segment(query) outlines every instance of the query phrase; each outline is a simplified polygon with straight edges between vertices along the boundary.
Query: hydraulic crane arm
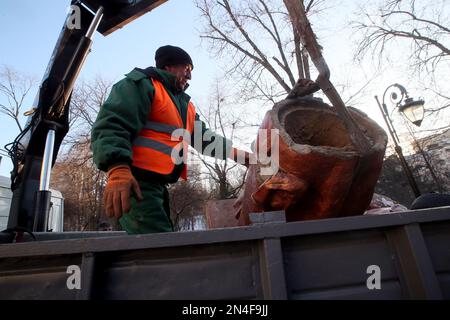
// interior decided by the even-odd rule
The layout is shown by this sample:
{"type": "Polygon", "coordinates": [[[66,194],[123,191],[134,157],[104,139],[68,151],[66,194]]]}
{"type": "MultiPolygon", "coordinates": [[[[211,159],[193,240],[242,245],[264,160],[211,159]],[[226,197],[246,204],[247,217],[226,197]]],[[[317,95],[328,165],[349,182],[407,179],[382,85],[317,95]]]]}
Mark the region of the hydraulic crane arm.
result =
{"type": "Polygon", "coordinates": [[[70,99],[75,81],[90,50],[93,35],[96,30],[106,36],[168,0],[71,0],[72,11],[68,14],[50,60],[31,111],[28,113],[30,117],[24,129],[10,145],[9,151],[14,167],[11,176],[13,196],[8,223],[8,229],[15,231],[20,230],[47,231],[46,224],[50,203],[50,194],[49,187],[50,173],[60,146],[69,128],[69,113],[70,99]]]}

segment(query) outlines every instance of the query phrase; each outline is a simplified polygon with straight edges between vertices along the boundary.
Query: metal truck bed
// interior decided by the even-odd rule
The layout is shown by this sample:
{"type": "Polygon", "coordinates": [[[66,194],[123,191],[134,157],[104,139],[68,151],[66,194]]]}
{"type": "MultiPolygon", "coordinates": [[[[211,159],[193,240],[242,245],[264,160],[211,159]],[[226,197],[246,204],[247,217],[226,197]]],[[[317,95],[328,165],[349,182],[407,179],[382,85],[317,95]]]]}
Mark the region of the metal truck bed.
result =
{"type": "Polygon", "coordinates": [[[69,239],[63,234],[37,234],[39,241],[0,245],[0,299],[376,299],[450,299],[450,206],[378,216],[361,216],[302,222],[284,223],[274,222],[242,227],[200,231],[131,236],[125,235],[98,237],[94,234],[70,234],[79,239],[69,239]],[[81,289],[68,289],[67,282],[71,274],[67,272],[68,266],[79,265],[81,272],[81,289]],[[369,289],[367,284],[370,276],[369,266],[379,266],[381,289],[369,289]]]}

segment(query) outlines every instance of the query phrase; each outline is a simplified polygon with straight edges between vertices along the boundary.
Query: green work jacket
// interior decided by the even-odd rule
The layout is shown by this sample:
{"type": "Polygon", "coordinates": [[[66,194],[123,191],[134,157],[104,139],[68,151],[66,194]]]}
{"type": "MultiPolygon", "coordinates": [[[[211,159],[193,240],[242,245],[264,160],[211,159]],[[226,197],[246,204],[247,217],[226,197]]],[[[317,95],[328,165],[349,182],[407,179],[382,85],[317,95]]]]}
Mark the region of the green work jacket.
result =
{"type": "MultiPolygon", "coordinates": [[[[182,90],[177,89],[175,83],[177,77],[161,69],[151,67],[144,70],[136,68],[113,86],[109,96],[101,108],[91,131],[91,148],[93,152],[93,160],[100,170],[106,171],[111,167],[118,164],[127,164],[132,166],[132,143],[147,121],[155,90],[150,78],[159,80],[164,86],[178,110],[184,125],[186,125],[187,109],[191,97],[182,90]]],[[[208,129],[204,123],[196,113],[196,121],[201,121],[202,131],[196,130],[191,138],[191,144],[194,145],[195,135],[208,136],[208,140],[201,139],[201,147],[196,150],[205,155],[204,149],[213,143],[224,150],[222,159],[231,153],[232,142],[208,129]]],[[[177,181],[181,174],[183,165],[176,165],[171,174],[164,175],[133,167],[132,170],[138,179],[148,179],[155,180],[165,183],[172,183],[177,181]]],[[[210,153],[206,155],[215,157],[214,148],[209,147],[210,153]]]]}

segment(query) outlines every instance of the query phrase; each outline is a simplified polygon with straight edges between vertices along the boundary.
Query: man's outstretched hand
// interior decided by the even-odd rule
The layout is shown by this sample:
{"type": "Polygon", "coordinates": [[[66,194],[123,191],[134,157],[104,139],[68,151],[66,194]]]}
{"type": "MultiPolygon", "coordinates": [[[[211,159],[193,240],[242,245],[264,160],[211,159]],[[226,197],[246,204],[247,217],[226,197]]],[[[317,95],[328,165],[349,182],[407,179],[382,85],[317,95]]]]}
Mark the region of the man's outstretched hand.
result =
{"type": "Polygon", "coordinates": [[[120,165],[110,169],[108,172],[108,181],[104,191],[103,199],[107,217],[111,217],[115,216],[118,220],[122,215],[122,214],[128,212],[131,208],[130,199],[131,191],[134,191],[137,199],[142,201],[143,197],[139,185],[131,172],[129,166],[125,165],[120,165]]]}

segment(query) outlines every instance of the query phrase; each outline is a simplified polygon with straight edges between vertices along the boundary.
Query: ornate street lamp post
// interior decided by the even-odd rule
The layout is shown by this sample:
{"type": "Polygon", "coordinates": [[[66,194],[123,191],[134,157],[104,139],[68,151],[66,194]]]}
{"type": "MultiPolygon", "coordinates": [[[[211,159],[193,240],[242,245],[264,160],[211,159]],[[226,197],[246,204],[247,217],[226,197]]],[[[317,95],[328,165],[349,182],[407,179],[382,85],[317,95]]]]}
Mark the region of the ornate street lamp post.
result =
{"type": "Polygon", "coordinates": [[[377,95],[375,98],[385,121],[395,146],[395,150],[399,158],[404,171],[408,179],[408,181],[414,193],[415,197],[419,197],[421,194],[416,182],[403,154],[400,144],[398,136],[389,115],[385,101],[386,94],[390,89],[393,90],[390,95],[390,99],[395,108],[402,112],[408,120],[417,126],[420,126],[424,116],[424,100],[415,100],[409,97],[405,88],[401,85],[396,83],[387,87],[383,95],[382,103],[381,105],[377,95]],[[400,92],[400,95],[396,92],[400,92]]]}

